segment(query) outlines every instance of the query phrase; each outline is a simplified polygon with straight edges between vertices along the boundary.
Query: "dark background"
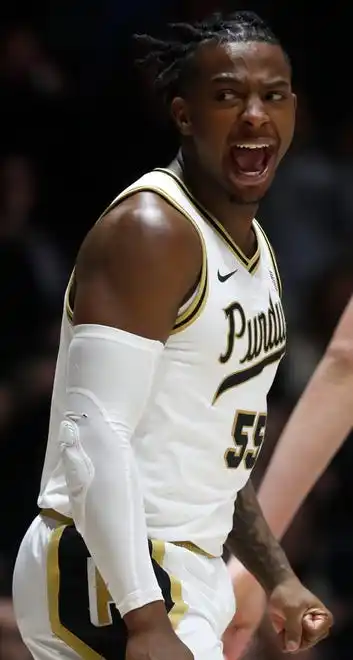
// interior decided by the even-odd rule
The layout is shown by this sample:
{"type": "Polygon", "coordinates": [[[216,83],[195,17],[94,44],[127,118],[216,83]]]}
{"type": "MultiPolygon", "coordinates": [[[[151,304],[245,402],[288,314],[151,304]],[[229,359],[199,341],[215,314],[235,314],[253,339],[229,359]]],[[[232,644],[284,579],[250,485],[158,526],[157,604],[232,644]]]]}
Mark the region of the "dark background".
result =
{"type": "MultiPolygon", "coordinates": [[[[10,594],[13,561],[23,533],[36,512],[36,501],[45,447],[52,379],[54,371],[63,293],[81,239],[103,209],[120,190],[147,169],[168,164],[175,151],[175,137],[163,123],[153,98],[134,68],[131,35],[136,31],[158,31],[167,20],[200,18],[215,9],[253,9],[268,19],[288,50],[294,65],[294,86],[299,98],[298,126],[294,144],[258,214],[275,247],[282,274],[289,335],[289,349],[271,396],[271,410],[267,442],[259,468],[259,477],[283,425],[323,351],[340,314],[353,289],[353,110],[351,98],[352,34],[349,3],[337,2],[324,11],[322,3],[251,2],[242,4],[196,0],[181,2],[129,0],[51,0],[21,3],[2,1],[0,11],[0,307],[1,311],[0,362],[0,499],[3,508],[0,538],[0,660],[20,660],[27,655],[17,639],[12,617],[10,594]]],[[[286,539],[286,548],[300,575],[334,609],[336,624],[334,636],[304,658],[312,660],[352,660],[353,628],[352,443],[348,441],[307,501],[286,539]]],[[[270,642],[262,641],[261,651],[254,649],[252,658],[278,658],[278,654],[270,642]]]]}

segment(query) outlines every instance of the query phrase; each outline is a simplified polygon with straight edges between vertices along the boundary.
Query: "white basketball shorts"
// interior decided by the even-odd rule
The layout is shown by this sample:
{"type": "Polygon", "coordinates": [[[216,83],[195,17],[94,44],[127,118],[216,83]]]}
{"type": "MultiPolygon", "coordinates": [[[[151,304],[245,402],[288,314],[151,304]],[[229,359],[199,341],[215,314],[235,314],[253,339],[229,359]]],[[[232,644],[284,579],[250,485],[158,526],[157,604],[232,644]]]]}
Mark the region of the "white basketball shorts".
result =
{"type": "MultiPolygon", "coordinates": [[[[20,632],[24,641],[35,660],[100,660],[125,660],[126,638],[126,627],[113,603],[103,581],[95,567],[83,540],[72,524],[63,524],[41,515],[33,521],[22,542],[15,565],[13,591],[15,612],[20,632]]],[[[180,546],[160,541],[150,541],[151,558],[170,619],[177,634],[193,653],[195,660],[223,660],[221,636],[235,613],[234,594],[228,571],[222,559],[207,557],[180,546]]]]}

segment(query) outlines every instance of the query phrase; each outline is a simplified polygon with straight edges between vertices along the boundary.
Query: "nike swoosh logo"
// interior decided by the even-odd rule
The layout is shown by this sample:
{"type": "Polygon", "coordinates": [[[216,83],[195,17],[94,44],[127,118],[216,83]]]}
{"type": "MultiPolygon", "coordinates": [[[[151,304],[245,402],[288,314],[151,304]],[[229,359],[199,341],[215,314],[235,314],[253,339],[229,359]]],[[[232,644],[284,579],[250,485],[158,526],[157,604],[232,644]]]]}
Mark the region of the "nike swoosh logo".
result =
{"type": "Polygon", "coordinates": [[[233,271],[224,275],[222,275],[218,269],[217,277],[218,275],[218,280],[223,283],[224,282],[228,280],[231,277],[237,272],[237,269],[233,271]]]}

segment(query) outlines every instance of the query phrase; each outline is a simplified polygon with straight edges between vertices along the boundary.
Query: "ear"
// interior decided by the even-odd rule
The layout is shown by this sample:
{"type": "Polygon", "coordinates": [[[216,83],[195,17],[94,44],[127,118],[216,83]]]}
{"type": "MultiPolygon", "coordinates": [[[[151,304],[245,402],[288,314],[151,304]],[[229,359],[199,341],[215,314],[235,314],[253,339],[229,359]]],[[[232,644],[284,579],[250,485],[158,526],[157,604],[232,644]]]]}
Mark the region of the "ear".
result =
{"type": "Polygon", "coordinates": [[[295,113],[297,109],[297,98],[296,94],[292,93],[294,108],[295,113]]]}
{"type": "Polygon", "coordinates": [[[174,97],[171,103],[171,112],[172,118],[177,127],[178,130],[182,136],[188,136],[192,135],[192,124],[190,114],[190,112],[187,101],[181,97],[174,97]]]}

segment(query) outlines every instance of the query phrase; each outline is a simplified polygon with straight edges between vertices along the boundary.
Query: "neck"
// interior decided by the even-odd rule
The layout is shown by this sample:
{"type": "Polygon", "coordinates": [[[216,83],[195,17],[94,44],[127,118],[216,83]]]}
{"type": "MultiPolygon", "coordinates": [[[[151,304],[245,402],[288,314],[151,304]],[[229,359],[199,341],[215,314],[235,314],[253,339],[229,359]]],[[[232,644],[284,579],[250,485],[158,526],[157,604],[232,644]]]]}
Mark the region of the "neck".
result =
{"type": "Polygon", "coordinates": [[[255,251],[255,235],[251,225],[259,204],[240,204],[233,200],[226,190],[203,170],[199,167],[192,155],[181,149],[170,167],[183,181],[193,195],[223,226],[242,251],[250,258],[255,251]]]}

